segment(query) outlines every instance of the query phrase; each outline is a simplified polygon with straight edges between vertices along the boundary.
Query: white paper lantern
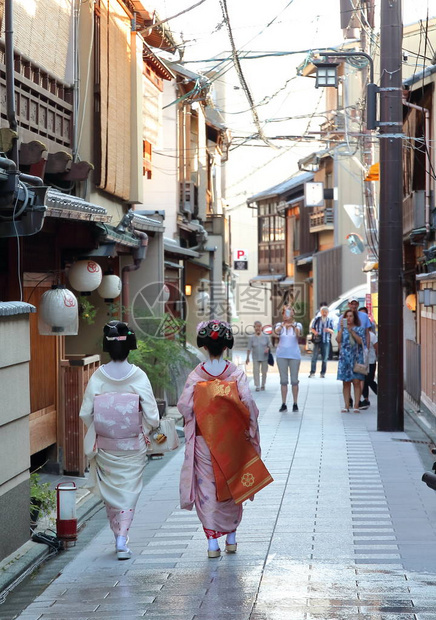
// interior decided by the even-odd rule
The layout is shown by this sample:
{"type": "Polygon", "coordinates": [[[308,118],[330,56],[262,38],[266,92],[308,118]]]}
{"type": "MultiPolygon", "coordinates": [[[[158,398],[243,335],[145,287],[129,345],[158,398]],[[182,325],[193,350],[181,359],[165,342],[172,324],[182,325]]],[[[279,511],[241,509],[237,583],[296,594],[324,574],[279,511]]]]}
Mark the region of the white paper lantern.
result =
{"type": "Polygon", "coordinates": [[[162,301],[165,303],[167,303],[170,297],[170,290],[169,288],[165,283],[162,288],[162,301]]]}
{"type": "Polygon", "coordinates": [[[88,294],[92,291],[96,290],[100,285],[102,280],[102,271],[100,265],[94,261],[90,260],[80,260],[73,264],[68,273],[68,277],[72,287],[76,290],[81,292],[81,294],[88,294]]]}
{"type": "Polygon", "coordinates": [[[101,283],[97,290],[99,296],[103,298],[106,302],[111,302],[119,296],[121,292],[122,286],[121,279],[117,275],[111,274],[105,274],[102,279],[101,283]]]}
{"type": "Polygon", "coordinates": [[[40,335],[77,335],[78,331],[78,302],[74,294],[62,285],[53,285],[51,290],[44,293],[41,299],[39,310],[38,325],[40,335]]]}

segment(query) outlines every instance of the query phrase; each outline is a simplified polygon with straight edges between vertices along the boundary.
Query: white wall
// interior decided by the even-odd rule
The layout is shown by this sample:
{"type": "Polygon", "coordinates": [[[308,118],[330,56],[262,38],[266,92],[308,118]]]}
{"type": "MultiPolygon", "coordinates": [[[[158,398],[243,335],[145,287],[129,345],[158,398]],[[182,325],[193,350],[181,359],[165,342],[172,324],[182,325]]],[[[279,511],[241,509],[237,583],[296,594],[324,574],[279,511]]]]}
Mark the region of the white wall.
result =
{"type": "Polygon", "coordinates": [[[272,285],[267,284],[267,290],[256,290],[248,286],[250,279],[258,274],[258,253],[257,210],[250,209],[245,205],[228,210],[226,215],[231,217],[231,228],[232,270],[234,265],[233,253],[234,249],[245,249],[248,253],[248,270],[233,270],[236,282],[236,288],[234,292],[238,319],[233,321],[236,337],[236,346],[245,346],[247,334],[251,333],[251,328],[255,320],[259,320],[265,324],[271,322],[270,309],[271,305],[269,289],[272,285]]]}
{"type": "Polygon", "coordinates": [[[144,206],[139,208],[165,211],[165,237],[175,238],[179,195],[178,194],[177,167],[177,105],[170,105],[177,97],[175,90],[175,82],[164,81],[164,90],[162,100],[164,109],[162,113],[163,123],[157,145],[153,147],[152,166],[152,179],[144,179],[144,206]]]}

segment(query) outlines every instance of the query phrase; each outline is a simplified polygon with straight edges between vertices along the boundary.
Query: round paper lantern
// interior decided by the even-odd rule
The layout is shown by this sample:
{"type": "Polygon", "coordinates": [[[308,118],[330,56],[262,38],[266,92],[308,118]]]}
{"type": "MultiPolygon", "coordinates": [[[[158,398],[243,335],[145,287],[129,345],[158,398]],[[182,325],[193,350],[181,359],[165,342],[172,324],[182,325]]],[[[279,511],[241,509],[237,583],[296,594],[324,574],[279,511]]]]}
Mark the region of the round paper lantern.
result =
{"type": "Polygon", "coordinates": [[[407,296],[405,301],[407,307],[410,311],[415,312],[416,310],[417,301],[416,296],[415,294],[411,294],[407,296]]]}
{"type": "Polygon", "coordinates": [[[43,335],[77,335],[78,331],[78,301],[72,292],[62,285],[53,285],[51,290],[45,292],[42,297],[39,309],[39,333],[43,335]]]}
{"type": "Polygon", "coordinates": [[[168,302],[168,301],[170,297],[170,292],[169,288],[165,283],[162,288],[162,300],[164,303],[168,302]]]}
{"type": "Polygon", "coordinates": [[[90,294],[91,291],[95,290],[100,286],[102,279],[102,271],[100,265],[94,261],[90,260],[80,260],[73,264],[69,271],[68,277],[72,287],[76,290],[81,292],[82,295],[90,294]]]}
{"type": "Polygon", "coordinates": [[[121,280],[117,275],[113,274],[105,274],[102,279],[101,283],[97,290],[99,296],[103,298],[105,302],[112,302],[120,295],[122,287],[121,280]]]}

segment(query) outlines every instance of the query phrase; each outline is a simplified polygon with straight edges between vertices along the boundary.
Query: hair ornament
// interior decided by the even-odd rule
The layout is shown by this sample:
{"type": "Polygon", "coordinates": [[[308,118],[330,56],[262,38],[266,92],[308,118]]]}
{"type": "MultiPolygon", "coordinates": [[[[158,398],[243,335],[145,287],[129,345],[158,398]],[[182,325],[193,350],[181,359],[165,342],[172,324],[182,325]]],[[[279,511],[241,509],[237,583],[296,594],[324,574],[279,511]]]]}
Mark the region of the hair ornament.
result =
{"type": "Polygon", "coordinates": [[[212,341],[217,342],[222,341],[223,345],[229,349],[233,347],[233,334],[229,323],[216,319],[201,322],[197,326],[197,344],[199,347],[203,346],[207,346],[207,341],[212,342],[212,341]]]}

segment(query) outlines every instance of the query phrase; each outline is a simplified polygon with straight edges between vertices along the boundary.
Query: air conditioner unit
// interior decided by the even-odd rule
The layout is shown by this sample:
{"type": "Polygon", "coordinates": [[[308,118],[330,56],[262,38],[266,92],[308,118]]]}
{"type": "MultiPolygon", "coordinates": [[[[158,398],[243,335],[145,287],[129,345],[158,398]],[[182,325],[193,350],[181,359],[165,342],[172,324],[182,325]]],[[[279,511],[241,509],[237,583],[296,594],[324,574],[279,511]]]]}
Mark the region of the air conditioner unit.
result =
{"type": "Polygon", "coordinates": [[[193,182],[180,182],[180,209],[183,213],[187,213],[194,214],[194,205],[195,187],[193,182]]]}

